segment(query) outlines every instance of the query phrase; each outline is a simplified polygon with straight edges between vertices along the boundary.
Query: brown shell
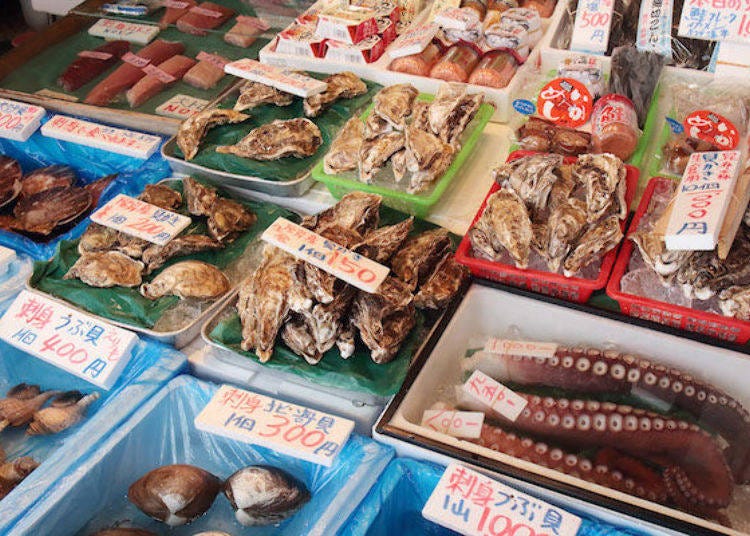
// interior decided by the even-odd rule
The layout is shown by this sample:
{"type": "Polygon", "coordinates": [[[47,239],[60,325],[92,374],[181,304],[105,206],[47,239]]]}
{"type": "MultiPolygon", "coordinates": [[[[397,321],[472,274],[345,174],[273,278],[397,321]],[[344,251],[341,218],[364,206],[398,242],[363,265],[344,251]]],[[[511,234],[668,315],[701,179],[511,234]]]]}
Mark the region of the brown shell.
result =
{"type": "Polygon", "coordinates": [[[90,208],[92,201],[92,194],[83,188],[72,187],[47,190],[20,200],[13,210],[16,221],[12,224],[14,229],[44,235],[50,234],[56,227],[69,223],[77,218],[90,208]]]}
{"type": "Polygon", "coordinates": [[[209,216],[211,212],[211,207],[218,197],[216,189],[212,187],[204,185],[190,177],[186,177],[183,181],[184,196],[187,204],[188,212],[193,215],[200,216],[209,216]]]}
{"type": "Polygon", "coordinates": [[[182,195],[177,191],[163,184],[150,184],[145,186],[144,191],[140,194],[138,198],[145,202],[167,210],[174,210],[180,207],[182,203],[182,195]]]}
{"type": "Polygon", "coordinates": [[[57,391],[49,391],[40,394],[32,398],[24,399],[13,398],[5,399],[0,411],[0,429],[9,426],[21,426],[31,421],[35,412],[44,405],[48,399],[57,394],[57,391]]]}
{"type": "Polygon", "coordinates": [[[87,407],[99,398],[100,394],[96,392],[83,398],[80,392],[74,391],[65,393],[58,397],[52,402],[51,406],[40,410],[35,413],[31,422],[27,430],[27,435],[36,435],[55,434],[67,429],[80,422],[87,407]]]}
{"type": "Polygon", "coordinates": [[[97,205],[102,194],[112,181],[116,180],[117,174],[111,174],[96,180],[83,186],[84,189],[89,192],[92,198],[92,206],[97,205]]]}
{"type": "Polygon", "coordinates": [[[55,165],[37,169],[24,176],[21,183],[21,197],[29,197],[48,190],[72,187],[76,180],[76,176],[75,172],[71,167],[63,165],[55,165]]]}
{"type": "Polygon", "coordinates": [[[230,241],[234,240],[237,236],[251,227],[257,220],[257,216],[240,203],[226,198],[218,198],[212,205],[208,223],[209,234],[215,239],[221,242],[230,241]]]}
{"type": "Polygon", "coordinates": [[[0,207],[4,206],[14,200],[21,193],[21,183],[22,171],[18,162],[12,158],[0,155],[0,207]]]}

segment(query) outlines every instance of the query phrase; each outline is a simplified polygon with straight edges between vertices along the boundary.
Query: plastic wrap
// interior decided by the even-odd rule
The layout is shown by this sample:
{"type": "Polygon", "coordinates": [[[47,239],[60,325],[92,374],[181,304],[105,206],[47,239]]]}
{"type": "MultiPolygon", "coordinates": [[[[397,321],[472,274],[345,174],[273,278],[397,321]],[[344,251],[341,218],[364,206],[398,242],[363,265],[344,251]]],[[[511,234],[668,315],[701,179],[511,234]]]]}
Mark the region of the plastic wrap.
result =
{"type": "Polygon", "coordinates": [[[614,48],[612,55],[612,62],[610,80],[610,91],[628,98],[633,102],[638,118],[638,127],[643,128],[661,72],[664,62],[664,58],[657,54],[649,52],[640,52],[633,44],[614,48]]]}
{"type": "MultiPolygon", "coordinates": [[[[0,138],[0,154],[14,158],[19,162],[24,173],[43,167],[56,164],[68,165],[75,169],[80,183],[89,183],[104,176],[117,173],[117,177],[104,191],[99,201],[99,207],[119,193],[134,195],[141,191],[146,184],[156,182],[170,175],[169,165],[160,157],[158,151],[148,160],[134,158],[82,145],[46,137],[38,130],[27,142],[21,142],[0,138]]],[[[62,234],[55,234],[53,238],[45,242],[32,240],[32,238],[10,231],[0,230],[0,244],[28,254],[38,260],[45,260],[52,256],[58,243],[62,240],[70,240],[79,237],[90,223],[87,217],[62,234]]],[[[43,123],[52,116],[48,114],[43,123]]]]}
{"type": "Polygon", "coordinates": [[[237,523],[226,497],[218,496],[207,514],[188,525],[173,528],[168,532],[173,535],[193,535],[204,530],[223,530],[235,536],[277,534],[331,535],[335,533],[374,483],[393,455],[392,449],[360,436],[352,435],[330,468],[286,456],[267,449],[198,431],[192,422],[214,394],[216,386],[183,375],[172,381],[145,404],[127,421],[37,503],[14,528],[12,535],[35,534],[88,534],[126,519],[134,526],[163,533],[167,527],[141,513],[126,498],[127,489],[138,477],[157,467],[178,462],[196,465],[224,479],[247,465],[265,464],[281,468],[303,482],[312,495],[310,501],[278,526],[243,527],[237,523]]]}
{"type": "MultiPolygon", "coordinates": [[[[164,345],[150,341],[139,341],[135,347],[129,362],[111,390],[104,391],[85,381],[0,341],[0,393],[4,397],[9,388],[20,383],[38,384],[42,389],[77,390],[87,394],[98,390],[101,396],[88,410],[82,422],[58,434],[46,436],[26,436],[23,429],[7,429],[2,432],[2,444],[9,460],[22,456],[31,456],[41,464],[4,499],[0,501],[0,533],[5,534],[15,522],[23,517],[25,511],[45,494],[47,490],[56,486],[63,475],[76,467],[80,459],[112,433],[115,428],[174,376],[185,368],[186,362],[184,355],[164,345]]],[[[5,312],[7,303],[0,306],[5,312]]],[[[59,533],[53,530],[47,534],[59,533]]]]}

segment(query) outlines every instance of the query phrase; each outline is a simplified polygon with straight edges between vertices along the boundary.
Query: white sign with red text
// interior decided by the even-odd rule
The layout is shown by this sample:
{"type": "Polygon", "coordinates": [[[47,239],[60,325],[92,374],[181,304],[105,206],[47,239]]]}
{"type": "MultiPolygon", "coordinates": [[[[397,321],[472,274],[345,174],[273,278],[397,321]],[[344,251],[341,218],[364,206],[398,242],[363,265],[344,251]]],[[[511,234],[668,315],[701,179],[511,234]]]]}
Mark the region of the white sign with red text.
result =
{"type": "Polygon", "coordinates": [[[554,356],[557,349],[557,344],[533,341],[513,340],[490,337],[485,345],[485,352],[504,355],[513,355],[535,357],[550,357],[554,356]]]}
{"type": "Polygon", "coordinates": [[[570,50],[587,53],[602,54],[607,50],[614,6],[614,0],[585,0],[578,3],[571,42],[570,50]]]}
{"type": "Polygon", "coordinates": [[[435,431],[456,437],[471,438],[476,438],[480,437],[485,415],[481,412],[472,412],[443,409],[433,409],[424,411],[422,419],[421,425],[435,431]]]}
{"type": "Polygon", "coordinates": [[[353,421],[227,385],[222,385],[194,421],[196,428],[209,433],[268,448],[304,460],[329,467],[346,443],[354,428],[353,421]]]}
{"type": "Polygon", "coordinates": [[[172,97],[155,109],[156,114],[179,119],[185,119],[203,110],[208,105],[209,101],[183,94],[179,94],[172,97]]]}
{"type": "Polygon", "coordinates": [[[123,40],[142,45],[146,45],[157,36],[160,30],[156,25],[134,23],[111,19],[101,19],[89,28],[88,33],[93,36],[103,38],[108,41],[119,40],[123,40]]]}
{"type": "Polygon", "coordinates": [[[462,388],[464,392],[480,402],[511,421],[515,421],[529,402],[525,399],[504,385],[496,381],[477,369],[465,383],[462,388]]]}
{"type": "Polygon", "coordinates": [[[128,331],[108,324],[100,319],[87,315],[40,295],[24,290],[18,296],[0,320],[0,338],[15,347],[106,390],[112,387],[129,360],[133,347],[138,340],[136,335],[128,331]]]}
{"type": "Polygon", "coordinates": [[[18,141],[26,141],[39,127],[42,118],[46,113],[44,108],[16,101],[4,99],[0,99],[0,137],[6,138],[18,141]]]}
{"type": "Polygon", "coordinates": [[[440,29],[436,24],[427,23],[411,28],[400,35],[392,45],[388,48],[388,53],[393,59],[420,53],[425,50],[440,29]]]}
{"type": "Polygon", "coordinates": [[[261,63],[255,60],[247,59],[242,59],[224,65],[225,73],[274,87],[282,91],[305,98],[321,93],[327,89],[327,83],[305,75],[278,67],[261,63]]]}

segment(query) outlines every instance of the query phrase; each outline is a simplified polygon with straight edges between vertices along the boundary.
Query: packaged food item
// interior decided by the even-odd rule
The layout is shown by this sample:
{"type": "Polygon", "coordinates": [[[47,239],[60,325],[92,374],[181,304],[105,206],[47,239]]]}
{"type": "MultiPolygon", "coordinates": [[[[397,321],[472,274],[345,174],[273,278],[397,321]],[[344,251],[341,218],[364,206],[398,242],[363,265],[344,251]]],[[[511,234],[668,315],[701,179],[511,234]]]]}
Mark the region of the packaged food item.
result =
{"type": "Polygon", "coordinates": [[[663,56],[652,52],[641,52],[633,44],[615,48],[611,57],[610,88],[612,92],[628,97],[634,104],[638,120],[638,126],[642,128],[644,126],[656,85],[660,77],[665,60],[663,56]]]}
{"type": "Polygon", "coordinates": [[[560,64],[557,71],[558,77],[575,79],[584,84],[595,99],[604,94],[606,90],[606,82],[604,79],[601,60],[592,56],[586,55],[576,55],[565,58],[560,64]]]}
{"type": "Polygon", "coordinates": [[[515,21],[527,30],[529,34],[529,45],[533,48],[542,37],[541,17],[537,11],[533,9],[523,8],[511,8],[502,13],[501,20],[506,21],[506,20],[515,21]]]}
{"type": "Polygon", "coordinates": [[[503,88],[507,86],[517,70],[518,62],[514,56],[509,51],[503,50],[496,50],[486,53],[477,66],[472,72],[468,82],[473,84],[497,88],[503,88]]]}
{"type": "Polygon", "coordinates": [[[539,13],[540,17],[547,18],[551,17],[556,6],[557,0],[526,0],[522,2],[522,7],[532,9],[539,13]]]}
{"type": "Polygon", "coordinates": [[[399,58],[394,59],[388,68],[393,71],[422,76],[430,76],[430,71],[437,60],[440,56],[441,50],[439,46],[435,43],[431,43],[422,52],[399,58]]]}
{"type": "Polygon", "coordinates": [[[376,11],[366,8],[341,7],[335,5],[319,12],[315,32],[318,37],[338,41],[349,44],[355,44],[377,34],[376,11]]]}
{"type": "Polygon", "coordinates": [[[459,43],[450,47],[445,54],[432,68],[430,72],[430,77],[453,82],[466,82],[470,74],[479,62],[481,54],[477,48],[467,43],[459,43]]]}
{"type": "Polygon", "coordinates": [[[278,34],[275,49],[276,53],[312,57],[323,57],[325,53],[325,39],[315,34],[315,24],[306,24],[294,23],[278,34]]]}
{"type": "Polygon", "coordinates": [[[484,30],[484,37],[486,45],[490,48],[494,49],[505,48],[514,50],[523,58],[528,57],[530,51],[529,40],[529,33],[523,26],[512,20],[501,20],[499,12],[492,12],[497,14],[497,19],[488,17],[485,21],[484,30]]]}
{"type": "Polygon", "coordinates": [[[612,153],[622,160],[628,160],[635,151],[638,142],[639,132],[636,112],[632,101],[626,97],[616,94],[610,94],[601,98],[595,103],[592,113],[592,146],[594,151],[600,153],[612,153]]]}
{"type": "Polygon", "coordinates": [[[385,42],[379,37],[375,35],[355,44],[348,44],[330,40],[326,41],[326,50],[325,57],[333,61],[345,63],[356,63],[360,64],[367,63],[371,63],[378,60],[385,50],[385,42]]]}

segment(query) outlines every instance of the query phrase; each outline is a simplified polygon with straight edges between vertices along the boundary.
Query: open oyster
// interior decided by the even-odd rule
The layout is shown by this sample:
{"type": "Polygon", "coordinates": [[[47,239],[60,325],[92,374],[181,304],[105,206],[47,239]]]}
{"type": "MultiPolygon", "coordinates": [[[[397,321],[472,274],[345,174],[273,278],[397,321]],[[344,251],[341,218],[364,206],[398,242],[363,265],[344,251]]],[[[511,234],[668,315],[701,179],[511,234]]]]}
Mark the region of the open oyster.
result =
{"type": "Polygon", "coordinates": [[[364,125],[358,117],[353,117],[349,119],[333,142],[329,151],[324,158],[324,171],[328,174],[336,174],[345,171],[357,169],[358,163],[358,158],[363,141],[364,125]]]}
{"type": "Polygon", "coordinates": [[[70,166],[62,165],[54,165],[37,169],[24,176],[21,183],[21,197],[29,197],[48,190],[68,188],[74,185],[76,178],[75,172],[70,166]]]}
{"type": "Polygon", "coordinates": [[[420,234],[407,240],[403,247],[393,256],[391,266],[393,273],[412,290],[416,289],[418,285],[424,283],[430,275],[437,264],[451,249],[451,240],[446,230],[438,228],[420,234]]]}
{"type": "Polygon", "coordinates": [[[16,199],[21,191],[21,185],[22,169],[17,161],[7,156],[0,155],[0,207],[4,206],[16,199]]]}
{"type": "Polygon", "coordinates": [[[398,84],[382,88],[373,98],[374,106],[372,112],[389,123],[394,128],[398,130],[404,130],[406,123],[406,118],[412,113],[412,106],[418,94],[418,90],[413,86],[409,84],[398,84]]]}
{"type": "Polygon", "coordinates": [[[345,70],[344,72],[333,74],[322,80],[327,83],[327,88],[323,92],[304,99],[303,104],[304,112],[307,117],[316,117],[324,110],[330,106],[337,100],[341,98],[352,98],[367,92],[367,87],[365,83],[353,73],[345,70]]]}
{"type": "Polygon", "coordinates": [[[48,235],[57,227],[71,222],[82,215],[92,205],[92,196],[86,189],[77,187],[71,187],[47,190],[22,198],[16,205],[13,212],[16,219],[11,223],[12,229],[44,235],[48,235]]]}
{"type": "Polygon", "coordinates": [[[146,266],[146,273],[150,273],[162,266],[169,260],[173,258],[192,254],[204,251],[218,250],[223,247],[221,243],[214,239],[205,235],[183,235],[175,238],[163,246],[154,244],[145,249],[142,254],[141,259],[146,266]]]}
{"type": "Polygon", "coordinates": [[[557,272],[563,260],[571,249],[586,225],[587,215],[585,202],[576,198],[571,198],[568,202],[557,206],[551,213],[545,228],[544,250],[546,254],[548,266],[552,271],[557,272]]]}
{"type": "Polygon", "coordinates": [[[609,211],[614,212],[621,219],[626,218],[628,208],[625,201],[626,175],[626,170],[621,160],[612,154],[607,153],[598,155],[589,154],[581,155],[573,168],[574,177],[586,187],[586,201],[588,213],[588,223],[594,222],[607,215],[609,211]]]}
{"type": "Polygon", "coordinates": [[[173,295],[183,298],[214,299],[220,297],[230,290],[230,284],[228,279],[219,269],[212,265],[201,261],[190,260],[174,264],[165,269],[160,273],[149,283],[142,284],[139,291],[145,298],[156,299],[168,295],[173,295]]]}
{"type": "Polygon", "coordinates": [[[623,237],[618,215],[614,215],[594,224],[590,225],[578,241],[577,245],[565,259],[563,265],[564,275],[570,277],[577,273],[595,260],[600,258],[619,244],[623,237]]]}
{"type": "Polygon", "coordinates": [[[181,123],[175,140],[183,153],[185,160],[192,160],[198,152],[200,144],[208,131],[217,126],[233,123],[238,123],[246,120],[251,116],[232,110],[214,108],[196,113],[181,123]]]}
{"type": "Polygon", "coordinates": [[[159,207],[163,209],[172,211],[178,209],[182,203],[182,196],[179,192],[164,184],[147,184],[143,191],[138,197],[142,201],[159,207]]]}
{"type": "Polygon", "coordinates": [[[313,156],[322,143],[322,135],[318,127],[308,119],[300,118],[286,120],[276,120],[254,129],[235,145],[227,146],[216,146],[216,152],[232,154],[242,157],[258,160],[275,160],[285,157],[295,157],[299,158],[313,156]]]}
{"type": "Polygon", "coordinates": [[[560,176],[559,167],[563,162],[562,156],[554,154],[536,154],[523,157],[504,164],[494,170],[493,177],[500,185],[511,188],[524,202],[533,216],[546,209],[552,188],[560,176]]]}
{"type": "Polygon", "coordinates": [[[289,106],[293,101],[295,96],[272,87],[261,83],[247,80],[239,89],[239,95],[233,107],[235,111],[243,111],[254,108],[262,104],[272,104],[278,106],[289,106]]]}
{"type": "Polygon", "coordinates": [[[116,286],[133,287],[140,285],[145,264],[118,251],[106,251],[104,252],[87,252],[81,255],[72,267],[68,271],[62,279],[79,279],[89,286],[103,288],[116,286]]]}
{"type": "Polygon", "coordinates": [[[528,265],[533,234],[532,225],[526,206],[518,195],[512,190],[504,188],[494,193],[487,199],[486,208],[469,233],[473,253],[478,257],[495,261],[499,260],[504,250],[508,252],[518,267],[525,269],[528,265]]]}

